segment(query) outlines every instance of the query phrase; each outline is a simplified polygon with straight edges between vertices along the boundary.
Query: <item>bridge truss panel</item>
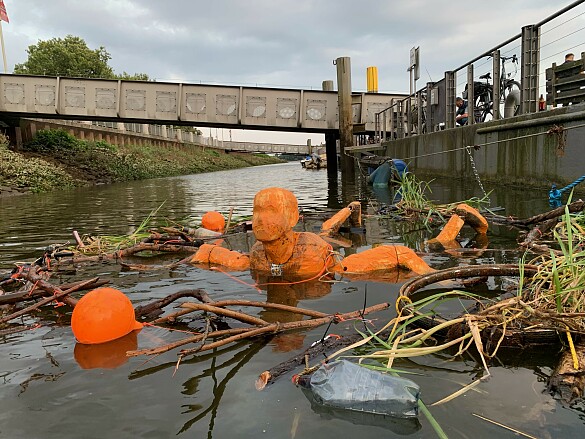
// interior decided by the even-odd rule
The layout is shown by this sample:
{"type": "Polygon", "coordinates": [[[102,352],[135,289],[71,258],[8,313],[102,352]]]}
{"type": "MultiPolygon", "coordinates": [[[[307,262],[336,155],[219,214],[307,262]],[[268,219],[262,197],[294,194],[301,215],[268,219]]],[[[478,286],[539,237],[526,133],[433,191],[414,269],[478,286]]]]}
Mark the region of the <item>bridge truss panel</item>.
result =
{"type": "Polygon", "coordinates": [[[338,96],[336,92],[308,91],[303,91],[303,110],[300,116],[300,127],[310,129],[337,129],[339,124],[337,106],[338,108],[338,96]]]}
{"type": "Polygon", "coordinates": [[[299,119],[301,99],[301,91],[254,88],[242,88],[242,101],[243,107],[241,124],[246,125],[265,126],[269,127],[292,128],[299,126],[299,119]]]}
{"type": "Polygon", "coordinates": [[[178,109],[180,93],[180,84],[133,81],[121,81],[120,86],[120,96],[119,117],[123,118],[134,119],[169,121],[174,121],[178,120],[178,109]]]}
{"type": "Polygon", "coordinates": [[[192,85],[184,84],[182,88],[182,103],[181,120],[200,123],[236,124],[240,123],[240,96],[241,92],[239,87],[233,87],[206,85],[192,85]]]}
{"type": "Polygon", "coordinates": [[[114,118],[118,116],[118,99],[119,93],[117,80],[99,80],[81,79],[61,78],[59,82],[57,113],[62,115],[83,116],[94,116],[114,118]]]}
{"type": "Polygon", "coordinates": [[[375,122],[376,114],[391,106],[393,104],[393,100],[404,98],[404,95],[385,95],[374,93],[363,93],[361,98],[362,116],[360,123],[365,124],[365,131],[375,131],[375,122]]]}
{"type": "Polygon", "coordinates": [[[0,111],[6,112],[29,113],[56,114],[56,106],[58,102],[58,82],[57,78],[45,77],[33,77],[21,75],[0,75],[0,111]]]}

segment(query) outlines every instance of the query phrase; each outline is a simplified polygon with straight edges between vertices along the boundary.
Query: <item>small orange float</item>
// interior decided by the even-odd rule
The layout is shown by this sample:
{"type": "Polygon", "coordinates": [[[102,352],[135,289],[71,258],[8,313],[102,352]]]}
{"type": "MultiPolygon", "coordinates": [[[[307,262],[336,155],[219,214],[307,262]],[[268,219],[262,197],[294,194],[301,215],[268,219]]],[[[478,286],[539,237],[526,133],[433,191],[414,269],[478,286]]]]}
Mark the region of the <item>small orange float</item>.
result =
{"type": "Polygon", "coordinates": [[[81,298],[73,310],[71,321],[72,330],[78,342],[86,344],[95,344],[108,342],[124,336],[134,330],[140,329],[144,326],[135,320],[135,314],[131,301],[120,291],[113,288],[103,287],[91,291],[81,298]]]}
{"type": "Polygon", "coordinates": [[[202,216],[201,223],[201,227],[210,230],[217,232],[223,232],[225,228],[225,219],[222,214],[216,211],[209,211],[202,216]]]}

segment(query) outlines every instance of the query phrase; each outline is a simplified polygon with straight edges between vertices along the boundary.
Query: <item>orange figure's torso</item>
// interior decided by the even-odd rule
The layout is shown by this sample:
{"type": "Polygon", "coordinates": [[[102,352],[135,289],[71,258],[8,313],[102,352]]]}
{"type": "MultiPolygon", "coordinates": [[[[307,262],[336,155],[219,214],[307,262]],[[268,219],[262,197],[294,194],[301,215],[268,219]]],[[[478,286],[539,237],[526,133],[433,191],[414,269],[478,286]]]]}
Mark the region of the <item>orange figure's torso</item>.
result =
{"type": "MultiPolygon", "coordinates": [[[[283,274],[294,274],[299,276],[308,277],[324,273],[326,268],[331,268],[335,262],[331,252],[331,246],[320,237],[312,233],[304,232],[296,233],[295,231],[294,236],[296,240],[291,256],[285,261],[281,261],[282,269],[283,274]]],[[[251,249],[250,258],[250,268],[254,271],[262,273],[271,273],[271,266],[274,262],[268,258],[263,242],[257,241],[251,249]]]]}

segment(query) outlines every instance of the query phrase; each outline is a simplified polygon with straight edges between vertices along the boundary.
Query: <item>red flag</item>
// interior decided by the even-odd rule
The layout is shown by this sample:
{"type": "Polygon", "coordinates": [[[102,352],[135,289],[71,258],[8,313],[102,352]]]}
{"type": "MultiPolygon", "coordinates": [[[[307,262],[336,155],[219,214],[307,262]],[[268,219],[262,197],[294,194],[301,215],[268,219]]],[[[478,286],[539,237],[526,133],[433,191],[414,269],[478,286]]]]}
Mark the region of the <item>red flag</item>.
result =
{"type": "Polygon", "coordinates": [[[4,2],[3,0],[0,0],[0,20],[5,21],[9,24],[9,20],[4,2]]]}

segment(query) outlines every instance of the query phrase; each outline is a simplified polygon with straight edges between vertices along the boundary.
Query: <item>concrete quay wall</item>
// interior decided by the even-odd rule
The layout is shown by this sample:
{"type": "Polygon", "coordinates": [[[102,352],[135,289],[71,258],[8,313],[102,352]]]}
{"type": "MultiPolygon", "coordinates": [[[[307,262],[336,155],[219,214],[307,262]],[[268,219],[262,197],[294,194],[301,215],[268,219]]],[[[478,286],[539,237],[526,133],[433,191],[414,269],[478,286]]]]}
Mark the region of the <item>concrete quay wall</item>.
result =
{"type": "MultiPolygon", "coordinates": [[[[105,141],[112,144],[122,145],[126,144],[166,146],[181,146],[187,143],[175,138],[139,133],[92,125],[87,123],[72,121],[44,119],[29,119],[21,118],[20,125],[16,131],[16,136],[15,143],[18,150],[23,143],[32,139],[37,131],[49,129],[63,129],[79,139],[93,141],[105,141]]],[[[191,143],[198,145],[197,141],[191,143]]]]}
{"type": "Polygon", "coordinates": [[[479,175],[483,181],[506,185],[529,186],[549,189],[553,183],[560,187],[570,183],[585,174],[585,105],[581,104],[548,110],[543,112],[467,126],[399,139],[384,143],[386,156],[403,159],[408,163],[410,170],[422,176],[467,179],[475,179],[472,166],[466,146],[471,146],[470,151],[479,175]]]}

